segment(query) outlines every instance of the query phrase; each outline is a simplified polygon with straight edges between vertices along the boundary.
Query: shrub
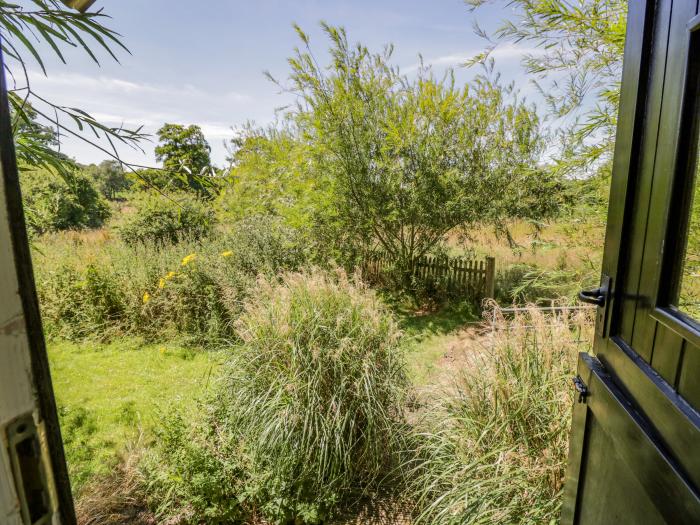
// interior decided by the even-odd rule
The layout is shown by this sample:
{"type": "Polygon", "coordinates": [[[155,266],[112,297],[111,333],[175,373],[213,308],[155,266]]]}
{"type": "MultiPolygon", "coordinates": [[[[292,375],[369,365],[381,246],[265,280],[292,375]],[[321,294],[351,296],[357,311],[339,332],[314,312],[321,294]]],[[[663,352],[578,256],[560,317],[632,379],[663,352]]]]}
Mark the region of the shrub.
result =
{"type": "Polygon", "coordinates": [[[446,396],[419,425],[417,459],[407,471],[408,485],[417,505],[417,522],[434,525],[505,524],[538,524],[555,522],[559,513],[567,450],[568,430],[573,399],[570,380],[574,372],[579,339],[591,337],[592,321],[585,313],[545,315],[535,309],[506,322],[500,317],[503,328],[494,332],[492,346],[473,356],[463,375],[456,382],[455,391],[446,396]]]}
{"type": "Polygon", "coordinates": [[[21,178],[24,205],[26,212],[29,230],[34,233],[41,233],[72,229],[96,228],[102,225],[110,215],[109,208],[107,204],[87,177],[79,173],[73,173],[69,179],[65,179],[47,170],[23,171],[21,178]]]}
{"type": "Polygon", "coordinates": [[[241,270],[248,274],[255,275],[262,273],[276,273],[281,270],[298,270],[308,261],[309,254],[305,247],[306,240],[300,231],[286,225],[281,218],[271,216],[259,215],[245,218],[237,222],[232,226],[232,230],[225,238],[226,247],[234,254],[232,261],[241,270]]]}
{"type": "Polygon", "coordinates": [[[100,339],[108,339],[125,329],[128,316],[128,305],[124,288],[108,269],[94,264],[87,264],[81,271],[72,266],[63,266],[51,274],[49,279],[40,281],[38,289],[43,318],[49,335],[72,340],[87,338],[100,334],[100,339]]]}
{"type": "Polygon", "coordinates": [[[240,342],[233,350],[222,379],[213,397],[203,404],[199,421],[192,426],[171,418],[156,453],[145,465],[153,502],[163,502],[160,512],[187,517],[190,523],[221,523],[257,513],[272,523],[320,523],[333,515],[341,504],[374,487],[389,472],[402,430],[402,402],[407,382],[396,323],[377,298],[362,285],[351,281],[342,272],[333,277],[318,271],[283,275],[281,281],[260,279],[256,295],[251,296],[236,326],[240,342]]]}
{"type": "Polygon", "coordinates": [[[128,216],[118,230],[122,239],[127,245],[146,244],[152,244],[161,247],[168,244],[175,244],[186,239],[198,241],[207,236],[211,231],[214,224],[214,214],[207,204],[189,195],[184,194],[172,195],[168,198],[160,195],[153,195],[145,194],[137,203],[137,211],[128,216]]]}
{"type": "Polygon", "coordinates": [[[90,339],[109,340],[117,336],[128,334],[154,339],[170,336],[184,337],[188,342],[200,345],[216,345],[229,342],[236,337],[233,324],[242,311],[243,304],[259,273],[272,276],[281,271],[296,270],[305,264],[304,238],[295,231],[267,218],[251,218],[235,225],[231,233],[208,239],[206,243],[185,242],[159,247],[142,244],[128,246],[119,240],[110,238],[109,232],[88,235],[75,233],[51,235],[37,240],[35,257],[41,262],[37,266],[37,285],[43,316],[49,336],[73,340],[90,339]]]}

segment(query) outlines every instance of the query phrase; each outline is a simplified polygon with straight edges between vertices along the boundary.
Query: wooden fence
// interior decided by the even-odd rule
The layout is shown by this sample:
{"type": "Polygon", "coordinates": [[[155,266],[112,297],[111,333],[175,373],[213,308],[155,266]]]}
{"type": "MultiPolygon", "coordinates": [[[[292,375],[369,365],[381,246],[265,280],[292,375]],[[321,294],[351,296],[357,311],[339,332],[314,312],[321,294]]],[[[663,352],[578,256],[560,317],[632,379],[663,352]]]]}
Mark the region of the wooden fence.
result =
{"type": "MultiPolygon", "coordinates": [[[[493,298],[495,293],[495,258],[487,257],[483,260],[472,260],[456,257],[445,257],[423,256],[417,261],[414,274],[418,279],[426,281],[443,281],[448,289],[454,292],[461,292],[470,293],[485,298],[493,298]]],[[[381,279],[382,275],[394,265],[394,259],[384,252],[376,252],[366,258],[363,264],[363,272],[371,279],[381,279]]]]}

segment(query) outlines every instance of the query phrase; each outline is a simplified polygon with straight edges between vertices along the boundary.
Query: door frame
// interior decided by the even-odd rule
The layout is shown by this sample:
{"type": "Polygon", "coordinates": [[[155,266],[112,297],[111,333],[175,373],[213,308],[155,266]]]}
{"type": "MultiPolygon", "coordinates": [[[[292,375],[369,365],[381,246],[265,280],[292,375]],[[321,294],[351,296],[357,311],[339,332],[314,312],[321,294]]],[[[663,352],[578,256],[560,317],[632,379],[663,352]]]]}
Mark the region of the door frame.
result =
{"type": "Polygon", "coordinates": [[[12,332],[4,335],[17,334],[25,338],[28,349],[31,374],[27,379],[33,381],[33,397],[41,424],[41,438],[43,453],[48,457],[51,471],[48,481],[56,499],[57,511],[63,525],[72,525],[76,523],[76,518],[55,400],[33,271],[30,248],[26,229],[11,122],[3,57],[0,49],[0,168],[6,202],[0,204],[5,207],[13,254],[18,290],[1,290],[2,295],[19,295],[22,306],[23,316],[18,319],[24,324],[13,328],[3,327],[12,332]]]}

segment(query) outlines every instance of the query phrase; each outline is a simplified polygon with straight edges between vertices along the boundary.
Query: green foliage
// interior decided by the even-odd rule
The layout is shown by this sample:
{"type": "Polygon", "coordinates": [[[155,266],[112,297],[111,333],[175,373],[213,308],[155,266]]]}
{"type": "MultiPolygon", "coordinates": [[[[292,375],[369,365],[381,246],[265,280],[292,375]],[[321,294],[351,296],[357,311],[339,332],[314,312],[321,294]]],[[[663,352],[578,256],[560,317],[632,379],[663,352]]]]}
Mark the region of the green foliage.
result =
{"type": "Polygon", "coordinates": [[[527,304],[531,303],[548,305],[553,301],[567,301],[571,303],[575,302],[579,291],[583,289],[593,287],[598,277],[598,266],[574,268],[561,267],[552,269],[547,269],[528,264],[515,264],[499,272],[496,279],[496,298],[502,304],[527,304]]]}
{"type": "Polygon", "coordinates": [[[109,17],[101,11],[93,13],[77,13],[67,8],[57,0],[19,0],[11,2],[0,0],[0,28],[3,34],[2,45],[2,54],[13,59],[4,65],[15,82],[8,89],[9,101],[13,118],[12,129],[19,163],[26,166],[39,167],[70,177],[72,162],[53,147],[60,136],[73,136],[91,144],[112,157],[112,150],[101,147],[95,139],[103,139],[113,144],[133,145],[144,138],[140,129],[133,130],[105,125],[81,109],[54,104],[33,90],[28,73],[31,61],[37,62],[43,73],[47,73],[42,56],[44,52],[53,53],[66,64],[65,48],[74,48],[85,52],[91,60],[99,64],[95,48],[105,51],[116,61],[115,48],[127,50],[117,33],[102,24],[109,17]],[[61,132],[55,133],[44,124],[37,123],[37,119],[50,124],[61,132]]]}
{"type": "Polygon", "coordinates": [[[439,242],[452,229],[482,221],[499,223],[508,217],[542,218],[551,215],[559,207],[556,191],[540,192],[543,182],[550,186],[549,177],[538,165],[544,146],[536,110],[517,98],[511,87],[501,86],[496,78],[482,76],[463,88],[458,88],[451,74],[438,81],[428,71],[421,71],[416,80],[409,80],[390,65],[391,49],[377,55],[362,46],[351,47],[343,30],[323,25],[331,41],[331,62],[327,69],[321,68],[312,53],[306,35],[298,30],[306,49],[290,59],[293,91],[301,99],[294,116],[304,138],[313,149],[316,168],[331,178],[339,224],[364,249],[379,245],[395,258],[406,275],[410,275],[416,260],[439,242]]]}
{"type": "Polygon", "coordinates": [[[227,184],[220,193],[218,205],[224,215],[236,220],[253,215],[271,215],[280,217],[289,225],[296,228],[308,227],[327,213],[332,200],[329,194],[329,183],[323,175],[313,170],[310,161],[312,153],[308,145],[298,138],[293,130],[265,129],[247,129],[244,138],[235,139],[236,149],[231,158],[233,167],[229,174],[227,184]]]}
{"type": "Polygon", "coordinates": [[[216,346],[235,337],[233,324],[240,314],[243,302],[254,287],[257,274],[273,275],[280,271],[298,269],[306,263],[305,239],[290,229],[269,218],[252,218],[235,225],[233,231],[208,240],[205,244],[187,242],[159,247],[149,244],[126,245],[116,239],[90,239],[84,244],[80,239],[61,237],[39,239],[37,246],[37,285],[44,323],[50,337],[74,340],[92,339],[111,340],[124,335],[139,335],[151,340],[173,337],[183,338],[197,345],[216,346]]]}
{"type": "Polygon", "coordinates": [[[186,194],[171,194],[167,196],[149,193],[143,193],[136,202],[136,211],[130,215],[127,215],[119,229],[119,233],[124,242],[130,245],[143,244],[149,244],[161,247],[168,244],[175,244],[184,240],[200,240],[210,234],[214,225],[214,214],[209,205],[186,194]]]}
{"type": "Polygon", "coordinates": [[[177,124],[164,124],[157,132],[159,144],[155,149],[156,159],[162,162],[164,170],[158,179],[149,181],[162,189],[192,190],[198,193],[206,193],[207,187],[211,185],[212,166],[210,156],[210,148],[199,126],[191,125],[187,127],[177,124]]]}
{"type": "Polygon", "coordinates": [[[402,429],[402,402],[407,384],[398,331],[392,318],[372,293],[341,274],[331,276],[317,271],[303,274],[284,274],[280,280],[259,280],[257,294],[251,296],[236,327],[241,342],[234,348],[215,395],[202,406],[201,417],[192,424],[172,419],[146,469],[153,501],[161,503],[161,514],[187,516],[189,524],[205,520],[210,523],[236,522],[254,512],[273,523],[322,523],[335,514],[340,506],[372,488],[390,471],[402,429]]]}
{"type": "Polygon", "coordinates": [[[103,196],[110,200],[117,200],[122,192],[127,191],[131,186],[133,182],[124,172],[119,162],[112,160],[106,160],[97,165],[93,164],[85,167],[83,170],[92,180],[103,196]]]}
{"type": "Polygon", "coordinates": [[[89,264],[79,270],[72,266],[62,266],[45,281],[41,281],[39,295],[48,333],[54,336],[74,340],[94,337],[97,333],[101,339],[107,339],[126,330],[129,314],[129,301],[118,279],[110,273],[109,269],[93,264],[89,264]]]}
{"type": "Polygon", "coordinates": [[[109,207],[88,178],[79,172],[66,173],[62,177],[48,170],[24,170],[21,175],[23,201],[29,229],[35,233],[41,233],[72,229],[95,228],[101,226],[110,215],[109,207]]]}
{"type": "MultiPolygon", "coordinates": [[[[626,25],[627,2],[623,0],[518,0],[505,2],[500,0],[467,0],[467,4],[476,7],[488,3],[507,4],[514,14],[514,18],[506,21],[490,36],[478,28],[476,32],[492,41],[492,36],[498,41],[523,42],[536,46],[537,51],[525,54],[522,62],[525,69],[532,77],[555,117],[577,114],[574,124],[564,133],[565,142],[560,167],[567,171],[588,170],[599,161],[605,162],[612,157],[616,129],[626,25]]],[[[473,61],[484,61],[497,45],[491,44],[486,52],[476,57],[473,61]]]]}
{"type": "Polygon", "coordinates": [[[494,332],[491,346],[471,356],[463,372],[456,381],[456,393],[449,393],[426,411],[426,417],[418,425],[415,439],[417,459],[406,465],[406,477],[411,495],[416,503],[416,523],[436,525],[507,524],[543,524],[556,522],[560,510],[572,400],[570,377],[574,373],[579,340],[583,330],[590,330],[591,320],[583,314],[564,312],[552,317],[532,309],[507,321],[496,311],[496,318],[503,328],[494,332]]]}

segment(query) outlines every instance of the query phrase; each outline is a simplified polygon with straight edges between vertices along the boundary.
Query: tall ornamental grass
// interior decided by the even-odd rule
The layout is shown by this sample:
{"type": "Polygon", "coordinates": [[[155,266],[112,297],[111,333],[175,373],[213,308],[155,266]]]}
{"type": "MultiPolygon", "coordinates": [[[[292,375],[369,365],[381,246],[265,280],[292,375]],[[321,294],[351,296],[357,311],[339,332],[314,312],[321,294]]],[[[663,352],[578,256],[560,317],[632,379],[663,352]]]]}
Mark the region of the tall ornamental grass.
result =
{"type": "Polygon", "coordinates": [[[497,326],[484,348],[471,354],[468,366],[456,379],[453,391],[447,394],[418,425],[415,441],[417,459],[405,466],[407,483],[416,504],[417,524],[445,525],[498,524],[539,524],[555,523],[558,517],[568,444],[568,431],[573,400],[571,381],[575,368],[577,352],[590,346],[592,322],[588,313],[567,311],[551,316],[532,308],[510,320],[504,320],[500,312],[496,311],[497,326]]]}
{"type": "Polygon", "coordinates": [[[201,417],[190,426],[177,417],[169,419],[156,454],[145,468],[153,502],[159,502],[159,513],[191,523],[237,523],[256,515],[271,523],[311,524],[324,522],[357,498],[376,488],[394,468],[400,437],[405,434],[402,407],[408,381],[397,327],[391,315],[371,292],[342,273],[331,275],[317,271],[284,274],[280,281],[260,278],[256,294],[251,295],[236,326],[240,342],[233,350],[215,395],[202,406],[201,417]]]}

